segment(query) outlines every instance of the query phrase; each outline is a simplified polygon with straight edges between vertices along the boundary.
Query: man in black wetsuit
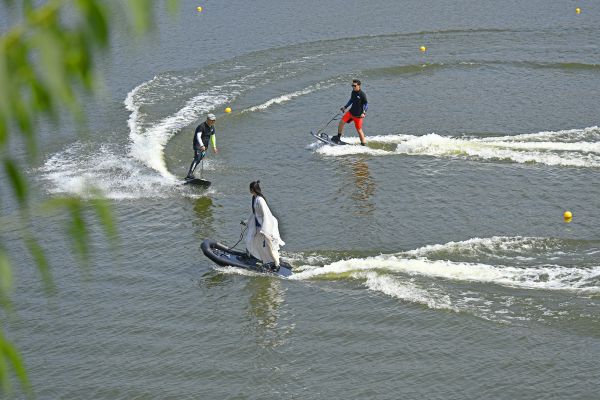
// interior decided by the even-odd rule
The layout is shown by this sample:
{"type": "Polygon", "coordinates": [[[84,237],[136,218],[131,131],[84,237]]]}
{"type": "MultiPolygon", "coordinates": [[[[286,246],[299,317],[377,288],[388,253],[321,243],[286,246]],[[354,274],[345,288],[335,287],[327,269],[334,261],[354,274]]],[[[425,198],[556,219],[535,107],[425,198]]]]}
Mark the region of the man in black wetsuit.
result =
{"type": "Polygon", "coordinates": [[[216,146],[215,131],[214,125],[215,125],[216,118],[214,114],[210,113],[207,117],[206,121],[202,123],[196,128],[193,139],[193,147],[195,154],[194,158],[190,166],[186,179],[194,179],[193,173],[197,166],[204,157],[210,140],[214,152],[218,154],[218,150],[216,146]]]}
{"type": "Polygon", "coordinates": [[[367,96],[361,89],[361,81],[355,78],[352,82],[353,91],[352,90],[350,99],[347,104],[340,109],[343,113],[350,106],[350,110],[344,114],[338,125],[338,131],[337,136],[334,136],[330,139],[335,142],[339,142],[343,132],[344,124],[353,121],[360,138],[361,145],[366,146],[365,136],[362,127],[363,120],[365,117],[368,107],[367,96]]]}

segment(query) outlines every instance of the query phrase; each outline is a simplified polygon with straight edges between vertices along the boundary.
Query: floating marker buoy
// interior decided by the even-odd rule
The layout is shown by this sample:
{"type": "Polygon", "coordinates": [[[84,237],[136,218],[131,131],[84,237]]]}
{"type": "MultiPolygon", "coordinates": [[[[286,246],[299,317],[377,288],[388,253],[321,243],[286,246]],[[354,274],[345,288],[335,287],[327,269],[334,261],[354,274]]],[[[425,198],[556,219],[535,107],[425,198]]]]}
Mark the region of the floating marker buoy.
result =
{"type": "Polygon", "coordinates": [[[567,219],[571,219],[573,216],[571,211],[565,211],[563,215],[564,218],[567,219]]]}
{"type": "Polygon", "coordinates": [[[580,14],[581,13],[581,9],[580,8],[576,8],[575,10],[576,14],[580,14]]]}
{"type": "Polygon", "coordinates": [[[422,46],[418,49],[422,52],[425,52],[427,50],[426,46],[422,46]]]}
{"type": "Polygon", "coordinates": [[[232,111],[230,107],[227,107],[225,110],[226,113],[231,113],[231,111],[232,111]]]}
{"type": "Polygon", "coordinates": [[[202,12],[202,9],[204,9],[200,6],[198,6],[197,9],[198,12],[202,12]]]}

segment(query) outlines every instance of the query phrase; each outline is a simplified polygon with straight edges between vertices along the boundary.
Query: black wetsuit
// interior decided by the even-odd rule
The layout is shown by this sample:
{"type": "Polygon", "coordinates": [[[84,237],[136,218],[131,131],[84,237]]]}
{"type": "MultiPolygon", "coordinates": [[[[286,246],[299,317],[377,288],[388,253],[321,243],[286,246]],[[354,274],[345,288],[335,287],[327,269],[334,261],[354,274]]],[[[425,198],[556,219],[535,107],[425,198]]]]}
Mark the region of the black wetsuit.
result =
{"type": "Polygon", "coordinates": [[[193,139],[193,146],[194,150],[198,150],[202,147],[208,148],[210,137],[215,134],[215,130],[214,126],[209,126],[205,121],[196,128],[195,133],[193,139]],[[202,143],[199,143],[198,138],[198,133],[201,132],[201,139],[202,143]]]}
{"type": "Polygon", "coordinates": [[[209,126],[206,122],[202,122],[196,129],[193,138],[193,147],[195,155],[193,160],[190,166],[187,177],[191,178],[194,171],[197,166],[205,155],[205,151],[201,150],[202,146],[207,150],[211,136],[215,134],[215,130],[214,126],[209,126]],[[198,133],[200,133],[200,142],[198,139],[198,133]]]}
{"type": "Polygon", "coordinates": [[[356,117],[360,117],[363,113],[367,111],[368,107],[368,103],[366,94],[361,90],[358,91],[352,90],[350,99],[345,106],[345,108],[351,105],[350,112],[352,116],[356,117]]]}

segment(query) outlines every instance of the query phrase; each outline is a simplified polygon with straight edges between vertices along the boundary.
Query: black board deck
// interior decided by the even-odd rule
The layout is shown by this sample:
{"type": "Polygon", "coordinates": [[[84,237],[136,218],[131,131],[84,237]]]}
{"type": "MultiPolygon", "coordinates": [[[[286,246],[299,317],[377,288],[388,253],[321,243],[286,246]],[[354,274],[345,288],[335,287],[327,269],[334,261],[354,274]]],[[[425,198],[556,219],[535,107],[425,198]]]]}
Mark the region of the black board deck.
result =
{"type": "Polygon", "coordinates": [[[287,262],[280,259],[280,265],[278,269],[272,269],[257,259],[241,251],[235,250],[228,247],[211,239],[206,239],[201,243],[201,248],[206,257],[207,257],[218,265],[223,266],[231,266],[245,269],[260,273],[288,277],[292,275],[292,266],[287,262]]]}
{"type": "Polygon", "coordinates": [[[311,130],[311,135],[320,141],[327,144],[335,146],[342,145],[347,145],[349,144],[345,142],[340,140],[339,142],[335,142],[331,140],[331,139],[327,134],[323,133],[316,134],[312,131],[311,130]]]}
{"type": "Polygon", "coordinates": [[[200,178],[194,178],[190,179],[186,178],[184,180],[184,184],[188,185],[192,185],[204,187],[207,187],[211,185],[211,182],[200,178]]]}

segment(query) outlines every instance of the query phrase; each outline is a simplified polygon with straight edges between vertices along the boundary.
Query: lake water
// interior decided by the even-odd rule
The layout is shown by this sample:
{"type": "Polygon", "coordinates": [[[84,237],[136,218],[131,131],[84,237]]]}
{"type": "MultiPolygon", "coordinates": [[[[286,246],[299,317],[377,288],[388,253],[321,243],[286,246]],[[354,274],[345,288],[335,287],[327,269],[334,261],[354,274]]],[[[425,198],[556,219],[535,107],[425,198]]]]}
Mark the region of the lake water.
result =
{"type": "MultiPolygon", "coordinates": [[[[41,214],[32,224],[47,252],[59,293],[47,297],[32,261],[18,239],[18,229],[8,226],[3,236],[17,267],[15,310],[7,331],[22,351],[36,393],[40,399],[412,399],[593,399],[600,386],[597,369],[600,346],[600,130],[597,126],[600,85],[600,3],[564,1],[377,1],[373,2],[236,0],[225,3],[180,1],[180,14],[174,18],[157,6],[157,28],[146,40],[134,40],[123,29],[113,33],[111,49],[98,60],[105,87],[98,98],[85,101],[89,132],[81,135],[68,123],[40,128],[42,155],[28,170],[38,202],[63,194],[92,197],[89,184],[101,189],[111,202],[119,224],[120,243],[112,247],[92,221],[92,261],[88,270],[79,267],[64,237],[64,216],[41,214]],[[200,253],[200,242],[207,237],[232,245],[240,238],[239,222],[250,214],[249,182],[258,179],[280,223],[284,255],[294,265],[295,275],[286,280],[216,266],[200,253]],[[328,147],[317,144],[309,133],[328,122],[349,98],[352,78],[361,79],[370,104],[364,127],[369,146],[360,147],[353,125],[346,126],[344,138],[354,146],[328,147]],[[192,131],[208,112],[216,113],[218,154],[208,153],[202,175],[214,183],[207,192],[180,184],[192,158],[192,131]],[[566,209],[575,215],[569,224],[561,218],[566,209]]],[[[11,203],[3,203],[4,214],[16,219],[11,203]]],[[[335,134],[335,120],[325,130],[335,134]]]]}

